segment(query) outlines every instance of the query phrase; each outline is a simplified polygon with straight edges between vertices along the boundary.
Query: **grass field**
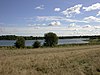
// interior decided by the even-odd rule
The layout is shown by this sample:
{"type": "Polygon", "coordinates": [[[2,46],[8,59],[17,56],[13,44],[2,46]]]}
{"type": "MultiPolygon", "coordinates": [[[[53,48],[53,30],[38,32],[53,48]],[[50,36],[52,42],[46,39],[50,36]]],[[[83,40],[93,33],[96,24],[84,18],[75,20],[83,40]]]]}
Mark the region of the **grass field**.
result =
{"type": "Polygon", "coordinates": [[[82,46],[68,47],[52,48],[46,48],[30,49],[15,49],[9,50],[11,49],[0,48],[0,75],[100,75],[100,45],[92,45],[90,46],[82,46]]]}

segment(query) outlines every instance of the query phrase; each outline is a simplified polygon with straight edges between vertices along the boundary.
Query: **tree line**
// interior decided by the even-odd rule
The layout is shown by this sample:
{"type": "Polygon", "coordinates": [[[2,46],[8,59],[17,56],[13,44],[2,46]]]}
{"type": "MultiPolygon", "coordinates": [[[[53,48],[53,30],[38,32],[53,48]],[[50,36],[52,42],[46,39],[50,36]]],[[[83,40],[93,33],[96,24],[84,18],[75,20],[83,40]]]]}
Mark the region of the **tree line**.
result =
{"type": "Polygon", "coordinates": [[[44,37],[39,37],[27,36],[22,36],[10,35],[2,35],[1,37],[0,35],[0,40],[15,40],[19,37],[22,37],[26,40],[33,40],[40,39],[44,39],[44,37]]]}
{"type": "MultiPolygon", "coordinates": [[[[91,39],[100,38],[100,35],[96,35],[92,36],[60,36],[57,38],[62,39],[67,39],[80,38],[90,38],[91,39]]],[[[2,35],[1,37],[0,35],[0,40],[15,40],[20,36],[13,35],[2,35]]],[[[31,40],[44,39],[44,37],[41,37],[37,36],[39,37],[29,36],[21,36],[22,37],[26,40],[31,40]]]]}

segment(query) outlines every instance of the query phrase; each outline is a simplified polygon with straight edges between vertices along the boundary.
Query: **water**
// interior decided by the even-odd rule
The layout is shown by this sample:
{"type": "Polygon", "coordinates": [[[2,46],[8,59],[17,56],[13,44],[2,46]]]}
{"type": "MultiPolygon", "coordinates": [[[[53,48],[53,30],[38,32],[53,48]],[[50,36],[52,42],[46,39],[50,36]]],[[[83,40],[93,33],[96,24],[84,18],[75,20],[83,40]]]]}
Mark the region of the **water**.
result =
{"type": "MultiPolygon", "coordinates": [[[[76,38],[78,39],[60,39],[58,40],[58,44],[75,44],[88,43],[88,41],[83,41],[88,39],[80,38],[76,38]]],[[[14,43],[17,41],[15,40],[0,40],[0,46],[14,46],[14,43]]],[[[25,42],[25,46],[32,46],[32,45],[36,40],[26,40],[25,42]]],[[[37,40],[40,41],[42,45],[44,42],[44,40],[37,40]]]]}

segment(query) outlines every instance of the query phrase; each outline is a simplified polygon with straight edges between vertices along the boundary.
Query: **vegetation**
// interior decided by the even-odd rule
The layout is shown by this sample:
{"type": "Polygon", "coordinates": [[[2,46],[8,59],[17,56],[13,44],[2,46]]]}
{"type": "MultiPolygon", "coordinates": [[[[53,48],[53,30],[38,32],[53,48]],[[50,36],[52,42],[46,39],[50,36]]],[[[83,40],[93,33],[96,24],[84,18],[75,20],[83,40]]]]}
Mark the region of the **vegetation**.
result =
{"type": "Polygon", "coordinates": [[[44,46],[54,47],[55,46],[58,44],[58,38],[56,34],[51,32],[47,33],[44,35],[45,43],[44,41],[44,46]]]}
{"type": "Polygon", "coordinates": [[[80,46],[74,47],[52,48],[46,48],[30,49],[16,49],[12,50],[8,49],[5,49],[1,50],[0,48],[0,75],[100,75],[100,45],[94,45],[92,46],[80,46]]]}
{"type": "MultiPolygon", "coordinates": [[[[0,35],[0,40],[16,40],[18,36],[19,37],[20,36],[13,35],[2,35],[1,37],[0,35]]],[[[22,37],[26,40],[34,40],[39,39],[43,39],[45,37],[39,37],[27,36],[21,36],[22,37]]]]}
{"type": "Polygon", "coordinates": [[[16,40],[17,36],[13,35],[2,35],[4,36],[0,36],[0,40],[16,40]]]}
{"type": "Polygon", "coordinates": [[[33,48],[37,48],[41,47],[41,43],[39,41],[35,41],[33,45],[33,48]]]}
{"type": "Polygon", "coordinates": [[[23,36],[25,40],[32,40],[43,39],[43,37],[39,37],[35,36],[37,37],[29,36],[23,36]]]}
{"type": "Polygon", "coordinates": [[[92,37],[89,39],[89,43],[92,44],[100,44],[100,37],[92,37]]]}
{"type": "MultiPolygon", "coordinates": [[[[54,33],[50,32],[48,33],[47,33],[43,36],[45,37],[40,37],[26,36],[19,36],[23,39],[21,39],[17,36],[13,35],[10,35],[0,36],[0,40],[4,40],[2,39],[6,40],[4,39],[10,40],[14,40],[12,39],[17,40],[15,44],[15,47],[20,48],[25,48],[23,47],[28,48],[37,48],[41,46],[40,42],[38,41],[36,41],[31,47],[27,46],[29,47],[25,47],[25,40],[31,40],[44,39],[45,40],[43,45],[42,47],[44,47],[44,46],[47,47],[55,47],[53,46],[62,47],[74,46],[87,45],[95,45],[100,44],[100,36],[71,36],[67,37],[69,36],[65,37],[66,36],[62,37],[64,36],[59,37],[54,33]],[[71,44],[57,45],[58,41],[58,37],[60,39],[67,39],[71,38],[69,39],[78,38],[89,38],[89,40],[88,39],[86,40],[83,41],[88,41],[90,42],[86,44],[87,43],[83,44],[71,44]]],[[[9,48],[14,48],[12,47],[6,47],[9,48]]]]}
{"type": "Polygon", "coordinates": [[[100,37],[100,35],[93,35],[95,36],[91,35],[93,36],[60,36],[59,39],[67,39],[80,38],[96,38],[100,37]]]}
{"type": "MultiPolygon", "coordinates": [[[[80,38],[100,38],[100,35],[96,35],[98,36],[59,36],[59,39],[67,39],[80,38]]],[[[2,35],[1,37],[0,35],[0,40],[16,40],[18,36],[14,35],[2,35]]],[[[20,36],[22,37],[26,40],[31,40],[44,39],[44,37],[39,37],[27,36],[20,36]]]]}
{"type": "Polygon", "coordinates": [[[16,41],[15,46],[18,48],[24,48],[25,46],[25,39],[22,37],[18,37],[16,41]]]}

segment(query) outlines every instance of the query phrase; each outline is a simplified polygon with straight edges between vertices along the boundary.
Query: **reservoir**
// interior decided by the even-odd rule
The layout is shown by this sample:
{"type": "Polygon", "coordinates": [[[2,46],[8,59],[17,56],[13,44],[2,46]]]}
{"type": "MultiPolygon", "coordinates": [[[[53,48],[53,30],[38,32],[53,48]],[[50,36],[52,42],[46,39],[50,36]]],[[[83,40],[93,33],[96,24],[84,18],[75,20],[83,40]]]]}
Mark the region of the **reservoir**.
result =
{"type": "MultiPolygon", "coordinates": [[[[88,41],[84,41],[84,40],[88,40],[88,38],[76,38],[74,39],[60,39],[58,40],[58,44],[81,44],[88,43],[88,41]]],[[[14,43],[17,41],[15,40],[0,40],[0,46],[14,46],[14,43]]],[[[32,45],[36,40],[25,40],[25,46],[32,46],[32,45]]],[[[39,40],[37,41],[41,42],[42,45],[44,42],[44,40],[39,40]]]]}

